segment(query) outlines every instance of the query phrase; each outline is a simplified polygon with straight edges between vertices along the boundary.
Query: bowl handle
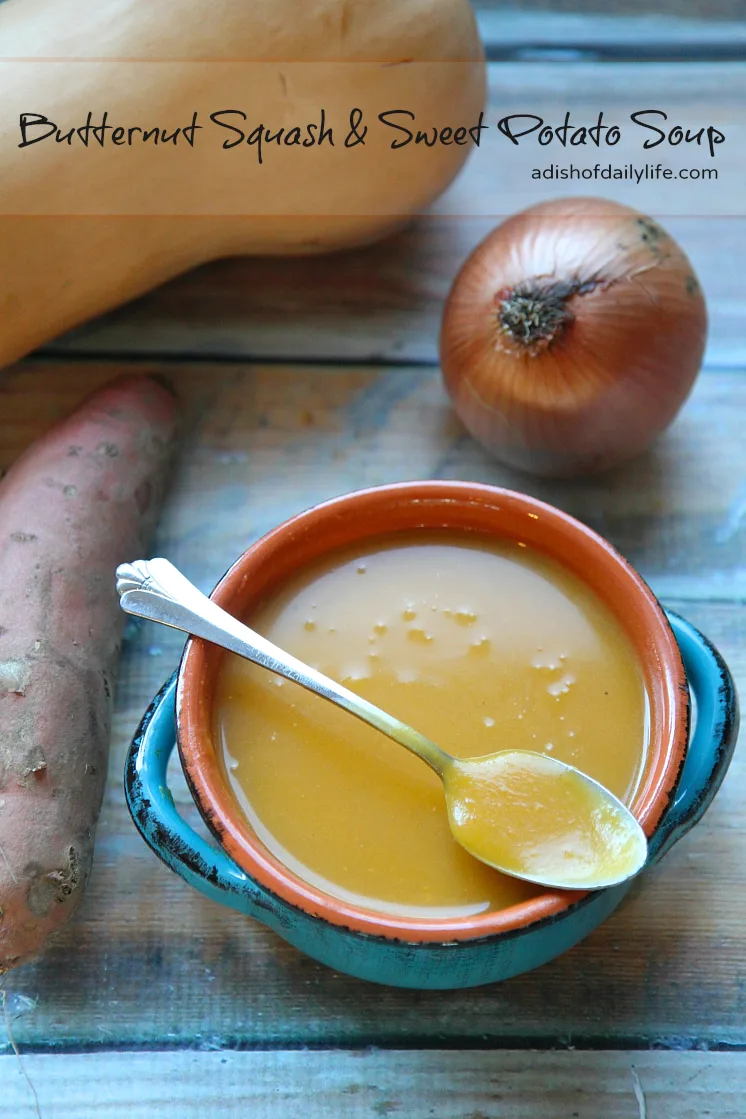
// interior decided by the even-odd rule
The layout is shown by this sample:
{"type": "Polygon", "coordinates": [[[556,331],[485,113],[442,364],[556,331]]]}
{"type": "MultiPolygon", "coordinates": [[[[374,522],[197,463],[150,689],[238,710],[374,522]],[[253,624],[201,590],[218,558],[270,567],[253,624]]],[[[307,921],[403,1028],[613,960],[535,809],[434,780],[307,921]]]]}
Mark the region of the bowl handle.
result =
{"type": "Polygon", "coordinates": [[[192,886],[211,899],[232,907],[275,926],[284,923],[278,903],[249,876],[221,849],[199,836],[179,814],[167,784],[167,766],[175,744],[175,696],[177,676],[175,672],[157,694],[141,722],[128,753],[125,769],[125,793],[128,807],[137,829],[156,855],[192,886]]]}
{"type": "Polygon", "coordinates": [[[668,808],[649,845],[649,864],[657,861],[688,831],[701,819],[720,787],[732,757],[738,735],[739,723],[738,698],[731,673],[718,651],[700,631],[673,612],[667,611],[667,616],[677,640],[696,707],[694,726],[681,776],[672,805],[668,808]]]}

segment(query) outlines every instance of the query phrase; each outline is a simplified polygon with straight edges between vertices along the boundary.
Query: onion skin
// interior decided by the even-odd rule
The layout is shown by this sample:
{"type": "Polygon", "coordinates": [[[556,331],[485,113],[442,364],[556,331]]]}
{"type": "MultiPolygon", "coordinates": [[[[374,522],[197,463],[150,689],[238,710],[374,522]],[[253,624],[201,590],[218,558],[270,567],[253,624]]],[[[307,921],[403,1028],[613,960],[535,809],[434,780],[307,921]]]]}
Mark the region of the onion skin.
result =
{"type": "Polygon", "coordinates": [[[631,208],[609,200],[579,197],[540,203],[505,220],[472,252],[454,281],[444,309],[440,341],[441,369],[454,409],[471,434],[500,462],[543,477],[569,477],[605,470],[642,452],[672,421],[688,396],[701,365],[707,334],[706,306],[697,277],[681,248],[656,222],[631,208]]]}

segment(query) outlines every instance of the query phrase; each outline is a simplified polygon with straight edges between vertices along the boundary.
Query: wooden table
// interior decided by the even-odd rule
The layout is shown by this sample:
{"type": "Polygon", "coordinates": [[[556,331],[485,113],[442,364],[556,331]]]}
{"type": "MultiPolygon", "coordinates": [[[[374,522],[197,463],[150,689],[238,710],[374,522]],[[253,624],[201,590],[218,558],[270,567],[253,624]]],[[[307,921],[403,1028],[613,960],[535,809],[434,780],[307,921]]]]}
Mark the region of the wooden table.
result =
{"type": "MultiPolygon", "coordinates": [[[[534,973],[472,992],[416,993],[368,985],[333,973],[299,954],[263,927],[203,899],[156,861],[131,826],[121,790],[124,752],[148,699],[177,663],[181,640],[149,625],[128,625],[117,700],[109,779],[91,884],[81,913],[53,950],[3,983],[5,1052],[0,1058],[0,1115],[9,1119],[184,1119],[199,1117],[421,1119],[742,1119],[746,1113],[746,839],[746,765],[739,753],[706,819],[637,885],[623,907],[583,944],[534,973]]],[[[228,261],[201,270],[80,331],[0,375],[0,468],[91,389],[124,369],[157,370],[171,377],[184,401],[189,436],[155,546],[206,590],[249,543],[280,520],[320,499],[365,485],[422,477],[474,479],[526,490],[578,516],[608,537],[643,573],[663,601],[699,625],[720,646],[743,692],[746,679],[746,319],[743,146],[711,213],[661,208],[662,219],[689,252],[709,298],[711,331],[705,370],[678,421],[650,453],[604,477],[564,483],[538,482],[497,466],[466,436],[450,411],[437,368],[436,337],[441,303],[459,262],[492,224],[488,175],[472,160],[449,197],[452,212],[462,212],[458,198],[482,200],[471,217],[426,218],[385,244],[322,261],[228,261]]],[[[515,60],[492,64],[493,91],[518,106],[561,88],[570,106],[626,106],[631,88],[638,102],[696,105],[741,120],[746,68],[733,60],[739,29],[697,23],[694,4],[689,22],[642,25],[639,19],[581,21],[557,14],[554,25],[520,14],[494,39],[494,12],[483,16],[495,50],[515,60]],[[654,42],[678,63],[623,61],[654,42]],[[543,57],[549,33],[566,55],[543,57]]],[[[181,811],[198,826],[184,780],[173,770],[173,791],[181,811]]],[[[511,209],[521,189],[508,168],[498,208],[511,209]]]]}

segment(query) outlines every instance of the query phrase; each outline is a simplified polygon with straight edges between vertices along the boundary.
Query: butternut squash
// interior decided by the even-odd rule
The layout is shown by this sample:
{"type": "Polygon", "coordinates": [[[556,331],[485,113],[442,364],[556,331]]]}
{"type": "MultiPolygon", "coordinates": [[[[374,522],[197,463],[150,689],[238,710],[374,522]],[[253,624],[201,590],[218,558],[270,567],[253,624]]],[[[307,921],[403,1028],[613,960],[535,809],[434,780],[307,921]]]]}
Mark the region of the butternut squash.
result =
{"type": "Polygon", "coordinates": [[[393,118],[414,129],[473,128],[484,105],[485,79],[482,49],[468,0],[111,0],[8,0],[0,5],[0,87],[0,365],[12,361],[50,338],[202,262],[233,254],[311,254],[364,243],[386,235],[433,202],[451,181],[475,145],[468,136],[455,143],[450,132],[433,144],[391,144],[407,135],[379,121],[378,114],[402,110],[414,115],[393,118]],[[267,144],[260,164],[256,145],[238,141],[238,132],[210,119],[213,113],[232,111],[224,120],[249,131],[262,123],[270,132],[318,122],[322,108],[335,142],[308,147],[267,144]],[[195,144],[143,142],[140,131],[188,126],[199,113],[195,144]],[[369,131],[365,143],[344,145],[353,109],[360,108],[369,131]],[[111,126],[102,147],[95,138],[85,147],[76,129],[100,122],[105,111],[111,126]],[[113,126],[122,127],[123,142],[112,140],[113,126]]]}

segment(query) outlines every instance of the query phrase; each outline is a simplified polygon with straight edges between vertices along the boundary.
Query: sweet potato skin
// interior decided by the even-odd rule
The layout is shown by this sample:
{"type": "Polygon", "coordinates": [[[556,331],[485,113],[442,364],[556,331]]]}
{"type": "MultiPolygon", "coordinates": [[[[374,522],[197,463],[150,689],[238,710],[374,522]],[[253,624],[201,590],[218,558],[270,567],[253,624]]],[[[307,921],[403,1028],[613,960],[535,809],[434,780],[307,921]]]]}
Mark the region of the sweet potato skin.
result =
{"type": "Polygon", "coordinates": [[[135,377],[116,380],[88,398],[79,409],[24,452],[0,483],[0,974],[38,954],[78,905],[90,872],[95,828],[105,787],[113,691],[119,655],[123,617],[115,594],[115,566],[144,553],[168,483],[176,429],[176,401],[171,391],[150,377],[135,377]]]}

